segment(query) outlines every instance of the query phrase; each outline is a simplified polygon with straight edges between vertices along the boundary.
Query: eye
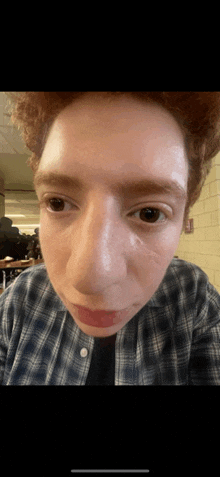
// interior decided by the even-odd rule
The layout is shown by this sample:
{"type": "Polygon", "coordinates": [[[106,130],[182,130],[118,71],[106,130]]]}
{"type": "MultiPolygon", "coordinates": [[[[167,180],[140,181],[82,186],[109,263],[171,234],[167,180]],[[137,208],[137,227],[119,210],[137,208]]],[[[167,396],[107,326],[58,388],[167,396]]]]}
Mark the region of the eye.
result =
{"type": "Polygon", "coordinates": [[[53,210],[53,211],[57,212],[59,211],[63,211],[65,205],[64,200],[57,198],[51,198],[53,199],[49,199],[48,202],[50,206],[53,210]]]}
{"type": "Polygon", "coordinates": [[[167,219],[166,215],[159,209],[151,207],[147,207],[139,210],[134,213],[132,213],[132,215],[139,214],[140,219],[148,223],[163,222],[167,219]],[[162,213],[162,219],[158,220],[160,217],[162,213]],[[164,218],[165,216],[165,220],[164,218]]]}
{"type": "Polygon", "coordinates": [[[56,197],[51,197],[53,198],[48,198],[44,199],[41,203],[41,205],[45,204],[46,207],[49,212],[68,212],[74,205],[71,204],[63,199],[56,197]]]}
{"type": "MultiPolygon", "coordinates": [[[[137,214],[140,219],[144,222],[151,224],[158,222],[166,222],[167,218],[167,215],[157,208],[151,207],[146,207],[139,210],[130,214],[131,216],[135,216],[137,214]]],[[[40,206],[45,205],[47,210],[52,213],[56,213],[69,212],[74,206],[76,209],[76,206],[61,198],[57,197],[50,197],[52,198],[47,198],[41,201],[40,206]]]]}

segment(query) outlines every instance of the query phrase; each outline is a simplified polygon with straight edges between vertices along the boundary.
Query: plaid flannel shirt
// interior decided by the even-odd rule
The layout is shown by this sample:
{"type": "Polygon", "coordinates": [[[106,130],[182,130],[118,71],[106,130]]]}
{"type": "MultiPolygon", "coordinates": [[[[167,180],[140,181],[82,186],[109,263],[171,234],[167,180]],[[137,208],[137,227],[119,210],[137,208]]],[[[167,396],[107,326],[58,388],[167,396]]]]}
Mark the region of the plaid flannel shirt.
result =
{"type": "MultiPolygon", "coordinates": [[[[207,276],[199,267],[186,261],[173,258],[159,287],[153,296],[146,304],[122,329],[117,332],[115,344],[115,385],[220,385],[220,296],[216,289],[211,285],[207,276]]],[[[54,290],[50,281],[44,264],[40,264],[23,271],[17,278],[12,285],[8,287],[0,297],[0,385],[84,385],[89,371],[94,344],[94,338],[83,333],[76,324],[74,320],[54,290]]]]}

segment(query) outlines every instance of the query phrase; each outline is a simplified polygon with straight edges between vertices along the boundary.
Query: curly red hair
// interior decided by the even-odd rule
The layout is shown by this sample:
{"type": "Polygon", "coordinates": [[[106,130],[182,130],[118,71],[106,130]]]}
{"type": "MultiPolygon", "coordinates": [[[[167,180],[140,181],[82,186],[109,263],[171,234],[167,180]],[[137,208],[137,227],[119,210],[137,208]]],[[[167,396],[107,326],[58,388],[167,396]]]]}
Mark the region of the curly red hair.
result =
{"type": "MultiPolygon", "coordinates": [[[[184,229],[191,208],[198,199],[207,176],[212,168],[212,159],[220,150],[220,92],[106,92],[106,98],[113,99],[122,95],[131,95],[147,102],[154,102],[162,106],[170,112],[177,121],[184,135],[189,167],[188,188],[183,227],[184,229]]],[[[7,92],[10,102],[11,120],[14,125],[21,129],[22,137],[27,147],[32,153],[28,161],[34,175],[38,168],[43,150],[51,127],[57,115],[67,106],[87,92],[7,92]]]]}

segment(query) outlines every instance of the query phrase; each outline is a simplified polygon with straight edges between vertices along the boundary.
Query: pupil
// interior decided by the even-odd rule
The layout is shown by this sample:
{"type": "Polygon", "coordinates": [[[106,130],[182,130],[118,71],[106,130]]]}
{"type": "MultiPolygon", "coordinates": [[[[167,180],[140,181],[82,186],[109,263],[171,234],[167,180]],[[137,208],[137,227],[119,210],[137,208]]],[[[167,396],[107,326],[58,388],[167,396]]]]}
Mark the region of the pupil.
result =
{"type": "Polygon", "coordinates": [[[160,211],[156,209],[150,208],[145,208],[144,210],[143,208],[140,214],[140,217],[142,220],[155,221],[159,218],[160,211]]]}
{"type": "Polygon", "coordinates": [[[52,199],[51,198],[50,203],[53,209],[54,207],[57,212],[58,208],[59,210],[62,209],[63,211],[63,201],[60,199],[52,199]]]}

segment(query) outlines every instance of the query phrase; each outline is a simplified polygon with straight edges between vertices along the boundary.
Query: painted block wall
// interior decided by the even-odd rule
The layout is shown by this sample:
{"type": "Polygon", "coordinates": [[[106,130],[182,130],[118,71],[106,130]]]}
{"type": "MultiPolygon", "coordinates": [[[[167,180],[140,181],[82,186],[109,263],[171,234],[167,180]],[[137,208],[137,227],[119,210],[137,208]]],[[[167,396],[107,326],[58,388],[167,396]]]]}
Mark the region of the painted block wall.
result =
{"type": "Polygon", "coordinates": [[[189,218],[193,218],[194,222],[194,232],[189,234],[182,231],[178,247],[175,253],[179,258],[198,265],[208,276],[210,282],[220,294],[220,152],[212,161],[212,167],[204,185],[199,199],[194,205],[190,211],[189,218]]]}

